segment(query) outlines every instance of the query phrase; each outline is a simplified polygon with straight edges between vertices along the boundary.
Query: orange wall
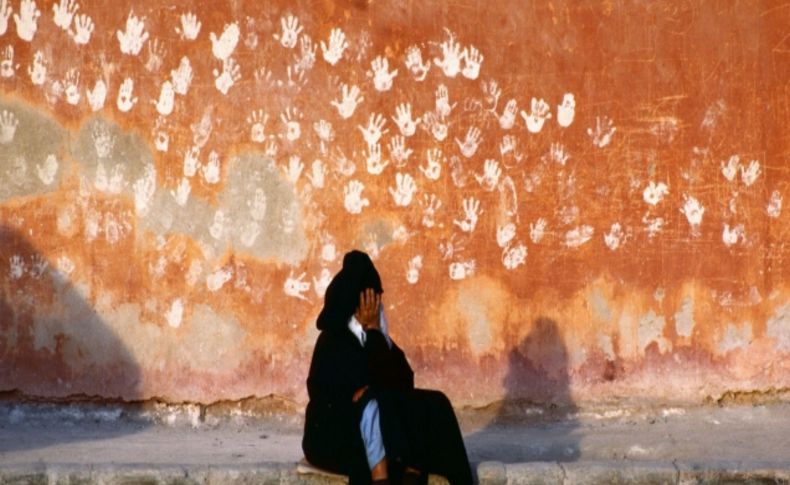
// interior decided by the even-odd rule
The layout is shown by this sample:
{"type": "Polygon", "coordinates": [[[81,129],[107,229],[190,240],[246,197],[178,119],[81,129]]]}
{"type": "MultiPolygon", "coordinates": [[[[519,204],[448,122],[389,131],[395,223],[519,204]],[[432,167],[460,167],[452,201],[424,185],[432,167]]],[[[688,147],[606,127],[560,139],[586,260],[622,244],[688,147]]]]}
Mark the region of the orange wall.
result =
{"type": "Polygon", "coordinates": [[[352,1],[189,2],[83,2],[72,17],[74,4],[0,0],[0,13],[0,209],[0,388],[38,396],[90,395],[208,402],[274,393],[301,401],[324,287],[349,248],[368,250],[382,273],[391,332],[410,357],[419,385],[443,388],[460,404],[519,397],[537,400],[695,402],[727,392],[790,387],[790,303],[787,196],[790,111],[790,7],[762,2],[352,1]]]}

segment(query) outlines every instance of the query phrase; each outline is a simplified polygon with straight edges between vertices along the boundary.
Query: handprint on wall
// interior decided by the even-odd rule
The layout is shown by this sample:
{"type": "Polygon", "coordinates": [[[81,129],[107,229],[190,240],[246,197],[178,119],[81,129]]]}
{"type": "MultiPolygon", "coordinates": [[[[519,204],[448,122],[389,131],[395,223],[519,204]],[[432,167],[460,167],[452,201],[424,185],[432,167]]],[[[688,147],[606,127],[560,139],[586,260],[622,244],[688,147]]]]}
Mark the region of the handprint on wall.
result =
{"type": "Polygon", "coordinates": [[[144,18],[138,18],[131,11],[126,19],[125,31],[116,31],[116,36],[119,42],[121,53],[136,56],[138,55],[145,41],[149,38],[149,34],[145,31],[144,18]]]}

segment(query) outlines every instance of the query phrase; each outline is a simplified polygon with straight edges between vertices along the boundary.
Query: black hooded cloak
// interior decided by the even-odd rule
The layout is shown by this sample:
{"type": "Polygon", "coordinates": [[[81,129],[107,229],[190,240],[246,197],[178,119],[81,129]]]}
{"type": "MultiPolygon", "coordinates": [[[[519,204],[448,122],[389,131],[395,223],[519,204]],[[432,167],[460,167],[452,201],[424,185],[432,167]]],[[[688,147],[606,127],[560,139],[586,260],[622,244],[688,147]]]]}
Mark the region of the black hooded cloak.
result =
{"type": "Polygon", "coordinates": [[[380,423],[391,480],[398,476],[407,465],[421,471],[444,475],[453,483],[471,483],[471,472],[459,428],[449,400],[440,392],[414,389],[413,372],[402,350],[393,341],[390,345],[379,330],[367,330],[364,348],[348,327],[348,322],[358,306],[360,293],[365,289],[372,288],[378,293],[383,292],[380,276],[367,254],[353,250],[345,255],[342,268],[327,287],[324,306],[317,320],[317,327],[321,332],[316,342],[307,381],[309,400],[306,411],[304,435],[302,445],[307,460],[314,465],[335,472],[349,475],[351,484],[370,482],[371,477],[359,425],[363,409],[369,400],[376,399],[379,405],[380,423]],[[353,402],[353,393],[367,385],[367,390],[357,402],[353,402]]]}

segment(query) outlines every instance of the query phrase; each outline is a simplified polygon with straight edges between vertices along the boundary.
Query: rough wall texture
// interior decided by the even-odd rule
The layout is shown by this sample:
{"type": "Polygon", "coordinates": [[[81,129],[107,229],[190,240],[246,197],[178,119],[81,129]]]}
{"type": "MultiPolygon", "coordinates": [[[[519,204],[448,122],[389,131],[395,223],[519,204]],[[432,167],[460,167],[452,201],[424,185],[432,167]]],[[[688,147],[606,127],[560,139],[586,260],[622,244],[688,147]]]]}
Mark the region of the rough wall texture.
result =
{"type": "Polygon", "coordinates": [[[790,249],[786,245],[790,217],[781,204],[789,189],[790,6],[777,2],[601,1],[237,1],[41,2],[0,0],[0,364],[0,388],[43,396],[90,395],[208,402],[274,393],[301,400],[324,289],[348,248],[364,248],[375,258],[384,278],[386,308],[393,334],[410,355],[420,385],[442,387],[460,404],[515,398],[578,402],[643,398],[656,401],[696,401],[730,391],[769,391],[790,386],[790,249]]]}

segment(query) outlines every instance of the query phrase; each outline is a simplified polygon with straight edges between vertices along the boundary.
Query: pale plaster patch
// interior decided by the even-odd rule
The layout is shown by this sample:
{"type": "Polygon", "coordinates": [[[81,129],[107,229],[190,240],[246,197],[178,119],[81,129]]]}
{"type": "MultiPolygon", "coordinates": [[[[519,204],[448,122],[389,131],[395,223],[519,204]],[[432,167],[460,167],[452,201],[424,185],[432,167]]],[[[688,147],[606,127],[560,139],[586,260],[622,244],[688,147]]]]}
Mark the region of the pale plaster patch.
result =
{"type": "Polygon", "coordinates": [[[685,337],[691,337],[695,323],[694,320],[694,300],[688,296],[682,300],[680,308],[674,315],[675,325],[675,329],[678,336],[685,337]]]}
{"type": "Polygon", "coordinates": [[[771,338],[775,339],[777,351],[790,352],[790,301],[777,309],[772,317],[768,319],[766,326],[766,335],[771,338]]]}
{"type": "Polygon", "coordinates": [[[663,335],[665,324],[665,318],[661,315],[657,315],[654,311],[650,310],[649,312],[641,316],[638,323],[637,333],[640,351],[644,352],[645,348],[653,342],[657,342],[659,350],[663,353],[671,349],[671,343],[663,335]]]}

